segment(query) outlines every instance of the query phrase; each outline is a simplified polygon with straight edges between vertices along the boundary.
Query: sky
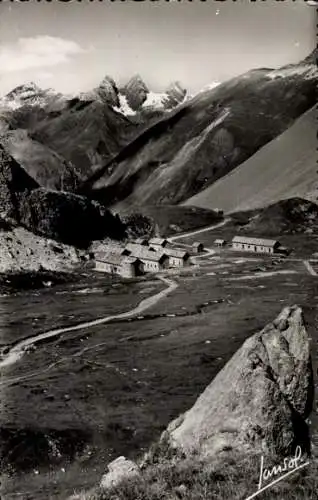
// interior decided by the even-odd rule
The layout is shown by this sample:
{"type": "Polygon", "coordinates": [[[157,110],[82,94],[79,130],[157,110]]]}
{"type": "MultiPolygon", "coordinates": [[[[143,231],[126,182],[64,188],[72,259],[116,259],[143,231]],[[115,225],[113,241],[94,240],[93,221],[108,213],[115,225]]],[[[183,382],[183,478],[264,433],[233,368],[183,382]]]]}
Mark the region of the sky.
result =
{"type": "Polygon", "coordinates": [[[52,88],[63,93],[74,93],[89,90],[97,86],[106,75],[113,77],[120,85],[139,73],[147,85],[154,91],[163,91],[171,82],[178,81],[191,92],[198,91],[208,84],[225,80],[253,68],[262,67],[278,67],[285,64],[296,62],[307,56],[315,47],[315,7],[307,5],[305,0],[226,0],[181,0],[112,0],[50,0],[0,0],[0,95],[12,90],[15,86],[32,81],[44,88],[52,88]]]}

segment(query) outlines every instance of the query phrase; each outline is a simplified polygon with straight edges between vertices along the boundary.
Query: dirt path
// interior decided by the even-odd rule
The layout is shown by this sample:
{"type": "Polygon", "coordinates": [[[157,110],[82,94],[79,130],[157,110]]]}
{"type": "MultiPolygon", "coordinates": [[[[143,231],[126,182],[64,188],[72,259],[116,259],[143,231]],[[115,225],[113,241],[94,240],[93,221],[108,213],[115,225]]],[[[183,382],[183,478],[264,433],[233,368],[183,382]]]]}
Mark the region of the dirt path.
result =
{"type": "Polygon", "coordinates": [[[167,238],[171,241],[175,241],[179,239],[188,237],[205,232],[207,232],[221,227],[225,225],[230,219],[226,218],[223,221],[217,224],[210,226],[204,228],[186,233],[184,233],[174,236],[167,238]]]}
{"type": "Polygon", "coordinates": [[[140,302],[136,307],[123,313],[109,316],[67,327],[51,330],[26,339],[20,342],[10,349],[8,353],[4,355],[0,363],[0,369],[13,364],[20,360],[24,354],[26,349],[40,341],[59,336],[65,333],[85,329],[109,322],[115,319],[123,319],[132,317],[141,313],[155,304],[177,288],[178,284],[172,280],[158,275],[159,279],[169,286],[165,289],[152,296],[148,297],[140,302]]]}
{"type": "Polygon", "coordinates": [[[276,270],[278,271],[261,272],[257,272],[253,274],[249,275],[245,275],[236,277],[228,278],[231,281],[247,280],[247,279],[251,280],[261,278],[271,277],[277,275],[282,275],[297,274],[297,271],[291,270],[276,270]]]}

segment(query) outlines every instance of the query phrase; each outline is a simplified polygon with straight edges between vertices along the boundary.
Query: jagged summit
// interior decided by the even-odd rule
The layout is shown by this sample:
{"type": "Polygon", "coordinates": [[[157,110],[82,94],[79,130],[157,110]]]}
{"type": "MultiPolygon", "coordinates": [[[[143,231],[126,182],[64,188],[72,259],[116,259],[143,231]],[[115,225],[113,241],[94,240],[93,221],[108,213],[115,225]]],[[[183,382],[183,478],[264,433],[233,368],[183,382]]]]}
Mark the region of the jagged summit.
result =
{"type": "Polygon", "coordinates": [[[167,88],[165,93],[176,92],[183,96],[187,93],[187,91],[182,85],[179,81],[173,81],[167,88]]]}
{"type": "Polygon", "coordinates": [[[5,96],[8,98],[13,98],[19,96],[20,98],[25,96],[26,94],[31,93],[42,93],[43,91],[38,85],[33,82],[29,82],[24,84],[23,84],[16,87],[5,96]]]}
{"type": "Polygon", "coordinates": [[[127,102],[129,106],[132,110],[137,111],[143,105],[146,100],[149,93],[149,89],[148,88],[140,76],[141,75],[134,75],[126,84],[121,87],[120,91],[126,98],[127,102]]]}
{"type": "Polygon", "coordinates": [[[183,87],[179,81],[176,81],[171,83],[168,87],[166,91],[167,98],[166,103],[167,107],[171,108],[181,103],[185,98],[187,94],[187,90],[183,87]]]}
{"type": "Polygon", "coordinates": [[[132,76],[124,86],[124,88],[127,87],[134,85],[137,85],[141,87],[147,92],[149,92],[149,89],[146,84],[142,78],[140,74],[136,74],[132,76]]]}
{"type": "Polygon", "coordinates": [[[97,100],[111,107],[116,111],[128,117],[141,113],[163,112],[169,111],[183,102],[187,95],[187,91],[178,81],[171,83],[165,91],[161,92],[155,92],[151,90],[139,74],[135,74],[125,83],[119,86],[112,76],[106,75],[98,86],[91,91],[80,94],[80,99],[85,101],[97,100]]]}
{"type": "Polygon", "coordinates": [[[305,64],[313,64],[317,65],[318,53],[318,49],[316,48],[318,47],[314,48],[312,52],[302,61],[305,64]]]}
{"type": "Polygon", "coordinates": [[[14,110],[22,107],[23,106],[35,106],[44,107],[50,104],[63,102],[67,100],[67,96],[61,94],[50,88],[43,89],[33,82],[29,82],[18,86],[5,95],[2,99],[0,97],[0,107],[9,110],[14,110]]]}
{"type": "Polygon", "coordinates": [[[100,84],[95,90],[96,94],[106,103],[114,107],[120,107],[119,95],[119,91],[115,81],[112,77],[106,75],[103,79],[100,84]]]}

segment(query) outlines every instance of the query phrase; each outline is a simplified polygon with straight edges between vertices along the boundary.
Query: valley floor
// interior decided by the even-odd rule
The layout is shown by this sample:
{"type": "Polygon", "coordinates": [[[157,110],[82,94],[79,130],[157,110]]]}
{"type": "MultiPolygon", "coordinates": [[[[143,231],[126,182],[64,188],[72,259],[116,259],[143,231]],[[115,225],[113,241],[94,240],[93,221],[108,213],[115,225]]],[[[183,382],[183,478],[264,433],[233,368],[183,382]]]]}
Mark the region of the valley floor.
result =
{"type": "MultiPolygon", "coordinates": [[[[295,247],[294,255],[284,260],[259,255],[237,254],[229,250],[210,252],[199,258],[194,266],[166,277],[177,285],[146,310],[132,317],[118,317],[107,323],[93,324],[88,328],[63,332],[55,337],[44,339],[17,361],[1,368],[0,392],[2,404],[0,414],[1,452],[3,464],[7,461],[19,471],[14,473],[9,466],[2,478],[2,496],[7,500],[29,500],[65,499],[74,492],[97,485],[109,461],[122,454],[136,458],[156,439],[171,420],[191,406],[198,396],[246,338],[275,318],[284,306],[296,304],[302,306],[312,339],[312,352],[315,374],[318,367],[317,344],[318,305],[318,262],[310,260],[310,255],[318,246],[314,239],[305,242],[303,255],[301,249],[302,236],[292,236],[290,240],[281,243],[295,247]]],[[[154,296],[169,286],[154,276],[131,281],[122,281],[93,273],[83,281],[40,291],[32,291],[5,297],[1,302],[0,328],[2,352],[7,353],[9,347],[25,338],[51,330],[120,314],[133,308],[148,297],[154,296]]],[[[207,247],[226,230],[225,226],[200,235],[207,247]]],[[[312,413],[313,452],[318,454],[318,414],[312,413]]],[[[255,469],[255,485],[251,485],[251,495],[257,485],[258,473],[255,469]]],[[[189,243],[197,235],[182,240],[189,243]]]]}

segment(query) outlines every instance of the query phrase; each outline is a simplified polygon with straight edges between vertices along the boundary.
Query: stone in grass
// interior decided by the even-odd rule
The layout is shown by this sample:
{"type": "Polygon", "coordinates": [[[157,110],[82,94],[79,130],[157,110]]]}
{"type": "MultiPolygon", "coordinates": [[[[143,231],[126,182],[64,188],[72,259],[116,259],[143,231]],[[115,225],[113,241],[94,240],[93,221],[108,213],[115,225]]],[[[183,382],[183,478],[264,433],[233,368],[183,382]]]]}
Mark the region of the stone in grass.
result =
{"type": "Polygon", "coordinates": [[[101,489],[109,489],[117,486],[124,481],[128,479],[136,478],[141,477],[141,473],[140,469],[137,464],[132,461],[127,459],[123,456],[120,456],[109,464],[108,465],[108,471],[102,478],[100,485],[101,489]]]}

